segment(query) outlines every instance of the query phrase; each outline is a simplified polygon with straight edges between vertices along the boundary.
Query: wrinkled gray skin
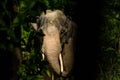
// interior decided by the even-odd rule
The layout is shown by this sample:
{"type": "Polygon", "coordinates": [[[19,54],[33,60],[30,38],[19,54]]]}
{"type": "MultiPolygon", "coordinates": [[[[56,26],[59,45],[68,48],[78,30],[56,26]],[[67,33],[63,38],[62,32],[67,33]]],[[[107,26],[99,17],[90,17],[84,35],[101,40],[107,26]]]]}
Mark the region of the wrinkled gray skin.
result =
{"type": "Polygon", "coordinates": [[[73,67],[74,59],[74,50],[75,30],[74,26],[75,27],[74,23],[68,19],[67,18],[63,13],[62,11],[58,10],[50,11],[52,10],[46,10],[46,13],[43,12],[37,20],[37,23],[31,23],[34,29],[34,30],[39,31],[41,29],[43,32],[45,36],[43,36],[43,40],[42,51],[45,56],[45,57],[48,61],[53,70],[59,75],[64,76],[62,77],[67,77],[70,73],[73,67]],[[61,59],[63,60],[60,60],[60,54],[62,55],[61,59]],[[63,72],[62,70],[61,68],[63,68],[63,72]],[[69,30],[72,29],[72,31],[69,30]],[[62,65],[64,66],[61,66],[62,65]]]}

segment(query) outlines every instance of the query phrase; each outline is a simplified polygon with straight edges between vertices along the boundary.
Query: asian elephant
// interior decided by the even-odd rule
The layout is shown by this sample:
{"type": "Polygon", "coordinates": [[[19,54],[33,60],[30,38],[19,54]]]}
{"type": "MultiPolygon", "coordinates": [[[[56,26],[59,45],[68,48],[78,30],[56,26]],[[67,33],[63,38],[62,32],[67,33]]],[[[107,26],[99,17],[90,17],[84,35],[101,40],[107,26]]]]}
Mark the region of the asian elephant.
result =
{"type": "Polygon", "coordinates": [[[71,20],[67,17],[66,16],[61,10],[46,10],[46,12],[41,12],[43,13],[39,16],[37,16],[37,18],[36,23],[31,23],[31,24],[35,31],[40,32],[41,30],[44,35],[43,34],[42,50],[41,48],[42,52],[43,58],[45,58],[49,63],[51,67],[57,74],[62,76],[65,77],[69,76],[73,68],[74,62],[75,43],[76,37],[76,24],[71,20]]]}

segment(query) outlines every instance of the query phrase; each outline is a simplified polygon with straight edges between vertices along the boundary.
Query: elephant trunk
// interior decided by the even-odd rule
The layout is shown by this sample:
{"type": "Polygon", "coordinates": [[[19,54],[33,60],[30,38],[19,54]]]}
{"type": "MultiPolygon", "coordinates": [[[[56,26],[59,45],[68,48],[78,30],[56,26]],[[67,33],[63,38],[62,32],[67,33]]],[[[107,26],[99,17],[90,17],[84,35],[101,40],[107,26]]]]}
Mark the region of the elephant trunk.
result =
{"type": "Polygon", "coordinates": [[[60,66],[59,59],[59,55],[61,52],[61,46],[59,37],[59,33],[57,29],[55,27],[51,27],[49,28],[45,31],[46,30],[43,30],[45,35],[43,39],[42,52],[45,54],[46,58],[48,61],[53,70],[58,74],[60,74],[60,66]]]}

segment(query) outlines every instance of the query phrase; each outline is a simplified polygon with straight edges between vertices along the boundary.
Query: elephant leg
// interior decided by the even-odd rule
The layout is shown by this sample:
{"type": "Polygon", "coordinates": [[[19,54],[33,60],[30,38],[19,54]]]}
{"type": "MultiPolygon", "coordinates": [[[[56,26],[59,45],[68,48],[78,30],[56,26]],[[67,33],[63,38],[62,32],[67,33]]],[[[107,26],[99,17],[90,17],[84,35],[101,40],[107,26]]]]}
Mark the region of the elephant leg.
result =
{"type": "Polygon", "coordinates": [[[60,52],[59,56],[60,66],[60,72],[62,73],[64,69],[63,67],[63,63],[62,54],[60,52]]]}

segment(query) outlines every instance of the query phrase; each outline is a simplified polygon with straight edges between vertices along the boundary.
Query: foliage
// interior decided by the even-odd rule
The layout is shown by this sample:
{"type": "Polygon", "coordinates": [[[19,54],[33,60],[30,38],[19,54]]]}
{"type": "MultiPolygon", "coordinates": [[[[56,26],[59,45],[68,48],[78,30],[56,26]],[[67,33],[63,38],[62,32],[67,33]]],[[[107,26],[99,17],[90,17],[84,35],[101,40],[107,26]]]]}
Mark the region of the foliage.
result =
{"type": "Polygon", "coordinates": [[[119,62],[120,56],[120,50],[119,52],[120,48],[120,11],[118,9],[118,5],[120,8],[120,4],[119,0],[107,0],[105,1],[104,2],[104,8],[102,12],[101,13],[104,20],[102,21],[104,21],[102,25],[101,26],[100,30],[101,33],[99,37],[100,47],[100,51],[101,51],[98,57],[99,58],[98,63],[98,75],[97,80],[119,80],[120,78],[120,66],[119,62]]]}
{"type": "MultiPolygon", "coordinates": [[[[0,26],[0,49],[3,50],[11,51],[12,50],[14,45],[18,44],[21,46],[21,50],[22,62],[17,73],[18,73],[18,76],[19,80],[44,80],[43,73],[47,75],[49,77],[51,77],[51,74],[49,70],[46,65],[49,64],[45,61],[41,61],[42,58],[40,49],[42,44],[41,39],[41,37],[36,33],[35,32],[32,28],[30,24],[30,22],[35,22],[36,20],[36,16],[39,16],[41,12],[46,10],[47,9],[60,9],[64,11],[66,8],[71,9],[70,12],[68,9],[66,12],[70,14],[72,14],[74,13],[71,13],[72,7],[71,5],[75,5],[71,2],[73,1],[63,0],[33,0],[11,0],[13,1],[6,0],[2,0],[0,4],[1,9],[0,10],[1,13],[0,14],[1,15],[0,24],[1,28],[0,26]],[[39,36],[39,38],[37,37],[39,36]]],[[[61,77],[60,80],[62,80],[61,77]]]]}
{"type": "MultiPolygon", "coordinates": [[[[75,14],[73,10],[74,8],[73,6],[76,4],[75,1],[71,0],[23,0],[1,0],[0,5],[0,13],[1,17],[0,18],[0,50],[11,52],[16,44],[21,46],[21,50],[22,62],[17,73],[18,73],[19,80],[44,80],[44,74],[48,76],[46,77],[51,77],[51,72],[48,67],[47,64],[48,64],[47,61],[41,61],[42,58],[40,48],[41,48],[42,40],[41,41],[42,38],[33,30],[30,24],[30,22],[35,22],[36,20],[36,16],[40,15],[41,12],[46,10],[47,9],[59,9],[63,10],[65,14],[67,14],[71,16],[74,16],[75,14]]],[[[120,78],[120,0],[105,0],[103,9],[101,12],[101,14],[104,20],[102,21],[104,21],[100,28],[100,33],[101,31],[99,38],[100,45],[99,46],[100,50],[100,54],[98,54],[98,61],[97,59],[98,67],[98,73],[97,80],[119,80],[120,78]]],[[[63,78],[57,78],[57,80],[63,80],[63,78]]]]}

